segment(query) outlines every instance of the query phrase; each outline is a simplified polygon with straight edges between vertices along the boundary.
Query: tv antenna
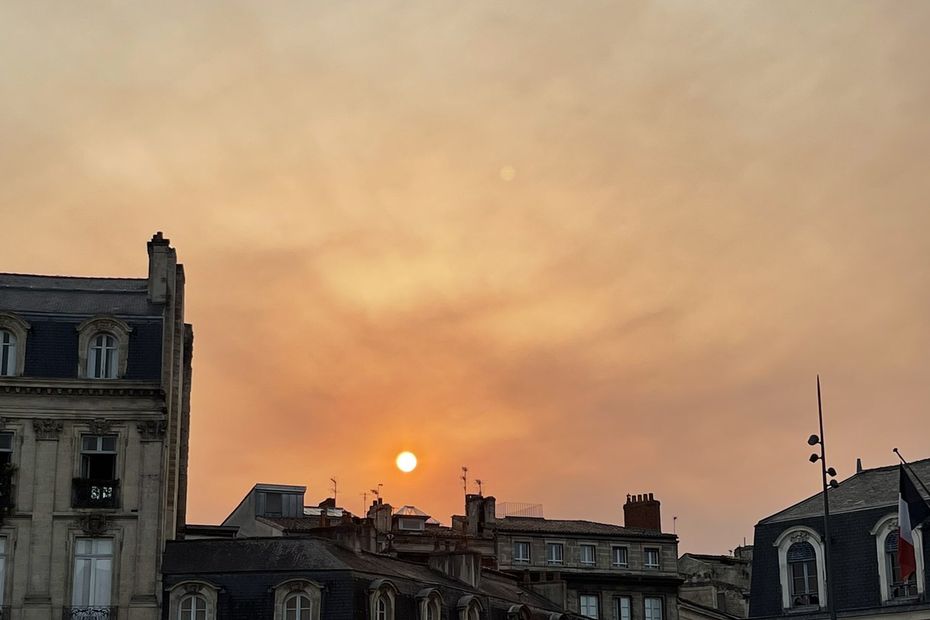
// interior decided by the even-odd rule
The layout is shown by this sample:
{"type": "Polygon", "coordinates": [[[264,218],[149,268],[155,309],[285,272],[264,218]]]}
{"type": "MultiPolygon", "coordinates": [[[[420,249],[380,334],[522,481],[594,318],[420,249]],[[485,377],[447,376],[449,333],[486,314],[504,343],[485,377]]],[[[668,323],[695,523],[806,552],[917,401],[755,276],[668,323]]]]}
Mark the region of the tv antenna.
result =
{"type": "Polygon", "coordinates": [[[337,480],[335,476],[330,478],[331,485],[331,489],[333,496],[334,504],[337,504],[337,488],[338,490],[337,480]]]}
{"type": "Polygon", "coordinates": [[[377,500],[380,500],[381,496],[381,490],[383,486],[383,484],[378,482],[377,487],[378,488],[372,489],[371,488],[371,492],[377,500]]]}
{"type": "Polygon", "coordinates": [[[479,496],[483,496],[482,488],[483,486],[483,481],[480,479],[476,479],[475,482],[477,486],[479,496]]]}
{"type": "Polygon", "coordinates": [[[461,467],[462,473],[461,479],[463,482],[463,489],[465,494],[467,495],[468,469],[465,465],[461,467]]]}

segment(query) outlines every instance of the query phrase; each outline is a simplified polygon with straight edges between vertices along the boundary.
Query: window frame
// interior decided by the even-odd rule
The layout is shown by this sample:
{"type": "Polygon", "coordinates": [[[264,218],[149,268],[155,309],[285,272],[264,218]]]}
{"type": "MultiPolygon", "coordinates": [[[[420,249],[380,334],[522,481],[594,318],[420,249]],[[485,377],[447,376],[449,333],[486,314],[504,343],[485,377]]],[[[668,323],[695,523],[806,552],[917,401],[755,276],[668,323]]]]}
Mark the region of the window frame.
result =
{"type": "MultiPolygon", "coordinates": [[[[876,559],[878,563],[879,581],[882,604],[896,604],[911,601],[924,595],[925,589],[925,576],[924,553],[915,552],[917,566],[916,571],[917,593],[916,597],[909,596],[896,598],[891,596],[890,570],[885,555],[885,542],[888,535],[897,535],[898,525],[897,512],[884,515],[876,523],[869,533],[875,538],[876,552],[876,559]]],[[[918,526],[913,532],[915,547],[915,551],[923,548],[923,526],[918,526]]]]}
{"type": "Polygon", "coordinates": [[[369,586],[369,618],[372,620],[394,620],[396,612],[396,598],[399,592],[395,585],[390,581],[386,579],[377,579],[369,586]],[[385,608],[382,615],[380,607],[382,602],[385,608]]]}
{"type": "Polygon", "coordinates": [[[827,604],[827,594],[824,569],[824,545],[820,534],[811,528],[806,526],[795,525],[786,529],[777,537],[773,544],[777,549],[779,568],[779,574],[782,596],[782,606],[784,610],[788,610],[825,608],[827,604]],[[787,553],[790,546],[797,542],[809,542],[815,551],[818,592],[818,606],[792,607],[791,589],[792,578],[787,560],[787,553]]]}
{"type": "Polygon", "coordinates": [[[105,608],[114,606],[114,592],[116,583],[117,553],[117,540],[111,536],[75,536],[72,540],[71,551],[70,608],[105,608]],[[97,581],[98,577],[96,564],[100,561],[109,561],[109,582],[106,586],[108,602],[92,600],[82,602],[78,601],[79,594],[77,586],[78,572],[77,568],[79,560],[90,560],[91,566],[88,579],[92,582],[87,586],[90,590],[90,599],[96,599],[97,581]],[[110,548],[109,553],[93,552],[94,545],[102,541],[108,541],[110,548]],[[92,551],[78,554],[78,545],[85,541],[90,541],[92,551]]]}
{"type": "Polygon", "coordinates": [[[661,547],[649,546],[643,546],[643,568],[647,570],[661,570],[661,547]],[[647,559],[650,552],[655,552],[656,560],[656,564],[650,564],[647,559]]]}
{"type": "Polygon", "coordinates": [[[512,564],[532,564],[532,546],[531,541],[525,540],[512,540],[513,547],[512,552],[512,564]],[[516,552],[518,545],[525,547],[527,553],[525,557],[518,557],[516,552]]]}
{"type": "Polygon", "coordinates": [[[442,596],[439,590],[435,588],[426,588],[417,593],[416,597],[419,620],[442,620],[442,610],[444,603],[442,596]],[[436,615],[431,619],[430,613],[432,613],[436,615]]]}
{"type": "Polygon", "coordinates": [[[287,620],[287,602],[296,596],[302,596],[308,598],[310,605],[310,614],[311,620],[319,620],[321,616],[322,596],[323,586],[312,580],[301,578],[289,579],[278,584],[274,588],[274,620],[287,620]]]}
{"type": "MultiPolygon", "coordinates": [[[[6,379],[23,376],[28,335],[31,328],[30,324],[18,316],[7,312],[0,312],[0,332],[9,332],[13,338],[13,351],[11,363],[12,370],[4,374],[0,374],[0,379],[6,379]]],[[[2,355],[2,350],[0,350],[0,355],[2,355]]]]}
{"type": "Polygon", "coordinates": [[[587,592],[581,592],[579,595],[579,615],[594,620],[599,620],[600,616],[600,598],[597,593],[587,592]],[[587,599],[594,602],[594,615],[587,615],[585,612],[585,607],[584,600],[587,599]]]}
{"type": "Polygon", "coordinates": [[[564,565],[564,558],[565,560],[564,549],[565,546],[564,541],[545,541],[546,549],[546,565],[564,565]],[[559,560],[553,560],[550,556],[550,548],[559,548],[559,560]]]}
{"type": "Polygon", "coordinates": [[[632,606],[633,600],[631,595],[621,595],[614,598],[615,603],[614,604],[616,616],[616,620],[632,620],[632,606]],[[627,603],[627,618],[623,617],[622,603],[627,603]]]}
{"type": "Polygon", "coordinates": [[[585,567],[597,567],[597,545],[594,543],[585,542],[579,544],[578,550],[579,565],[585,567]],[[586,561],[584,556],[586,550],[590,549],[592,554],[590,561],[586,561]]]}
{"type": "Polygon", "coordinates": [[[78,377],[98,381],[105,381],[122,379],[126,374],[128,362],[129,337],[133,329],[122,320],[108,316],[99,316],[83,321],[76,329],[79,335],[78,377]],[[114,362],[112,376],[102,377],[95,377],[91,371],[91,347],[98,336],[105,334],[112,336],[115,340],[114,362]]]}
{"type": "Polygon", "coordinates": [[[664,597],[653,595],[643,596],[643,620],[665,620],[666,610],[664,597]],[[648,605],[649,601],[658,601],[659,607],[659,619],[647,617],[648,605]]]}
{"type": "Polygon", "coordinates": [[[198,600],[203,602],[203,607],[204,617],[207,617],[208,602],[202,594],[196,593],[187,593],[178,599],[176,617],[180,620],[198,620],[196,612],[200,611],[197,604],[198,600]],[[183,609],[185,602],[191,600],[193,604],[192,608],[188,613],[183,609]]]}
{"type": "Polygon", "coordinates": [[[216,620],[218,594],[217,587],[211,583],[200,580],[185,580],[171,587],[168,592],[168,603],[170,612],[169,620],[190,620],[181,617],[181,601],[189,596],[201,596],[206,602],[206,620],[216,620]]]}
{"type": "Polygon", "coordinates": [[[611,566],[615,568],[629,568],[629,547],[625,545],[611,545],[611,566]],[[615,559],[616,557],[616,552],[621,551],[622,549],[625,561],[622,563],[617,563],[615,559]]]}

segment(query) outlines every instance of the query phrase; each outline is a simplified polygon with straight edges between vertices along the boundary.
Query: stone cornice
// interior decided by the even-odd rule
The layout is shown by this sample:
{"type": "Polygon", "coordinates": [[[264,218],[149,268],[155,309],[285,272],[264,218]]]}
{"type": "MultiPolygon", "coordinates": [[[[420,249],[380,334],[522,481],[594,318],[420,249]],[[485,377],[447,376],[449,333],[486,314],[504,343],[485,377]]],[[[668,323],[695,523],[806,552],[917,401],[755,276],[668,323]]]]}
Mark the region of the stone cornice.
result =
{"type": "Polygon", "coordinates": [[[116,397],[138,397],[163,398],[166,394],[159,384],[147,382],[117,381],[109,380],[57,380],[53,379],[39,380],[11,377],[0,378],[0,394],[46,395],[55,396],[93,396],[116,397]]]}

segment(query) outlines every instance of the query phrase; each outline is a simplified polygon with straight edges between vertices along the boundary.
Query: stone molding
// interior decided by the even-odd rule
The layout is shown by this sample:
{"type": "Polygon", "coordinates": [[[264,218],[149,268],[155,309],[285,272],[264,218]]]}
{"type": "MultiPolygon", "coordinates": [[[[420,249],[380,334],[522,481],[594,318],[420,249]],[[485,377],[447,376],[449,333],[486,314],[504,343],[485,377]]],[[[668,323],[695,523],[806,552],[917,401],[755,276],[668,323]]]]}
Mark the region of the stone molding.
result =
{"type": "Polygon", "coordinates": [[[13,334],[16,341],[15,347],[16,359],[14,360],[15,368],[15,373],[11,376],[20,376],[23,374],[25,358],[27,335],[31,327],[30,324],[16,315],[6,312],[0,312],[0,330],[6,330],[13,334]]]}
{"type": "Polygon", "coordinates": [[[167,423],[160,420],[156,421],[148,421],[137,423],[137,429],[143,441],[155,441],[163,439],[166,433],[167,423]]]}
{"type": "Polygon", "coordinates": [[[75,521],[76,526],[89,536],[102,536],[107,532],[111,525],[110,520],[107,515],[99,513],[90,513],[79,516],[75,521]]]}
{"type": "Polygon", "coordinates": [[[63,427],[62,422],[51,419],[33,419],[33,426],[37,441],[38,440],[58,440],[63,427]]]}
{"type": "Polygon", "coordinates": [[[104,435],[111,432],[112,425],[110,421],[103,418],[95,418],[88,423],[88,426],[91,433],[95,435],[104,435]]]}
{"type": "Polygon", "coordinates": [[[104,316],[87,319],[76,328],[79,334],[78,363],[78,376],[85,378],[90,378],[87,365],[88,361],[88,352],[91,341],[95,336],[101,333],[106,333],[115,337],[117,341],[117,366],[116,379],[122,378],[126,373],[128,358],[129,335],[132,329],[127,323],[115,317],[104,316]]]}
{"type": "Polygon", "coordinates": [[[58,386],[34,384],[14,385],[0,385],[0,393],[52,395],[56,396],[65,395],[90,396],[149,397],[164,397],[165,392],[160,388],[119,386],[115,385],[106,385],[98,387],[68,386],[58,386]]]}

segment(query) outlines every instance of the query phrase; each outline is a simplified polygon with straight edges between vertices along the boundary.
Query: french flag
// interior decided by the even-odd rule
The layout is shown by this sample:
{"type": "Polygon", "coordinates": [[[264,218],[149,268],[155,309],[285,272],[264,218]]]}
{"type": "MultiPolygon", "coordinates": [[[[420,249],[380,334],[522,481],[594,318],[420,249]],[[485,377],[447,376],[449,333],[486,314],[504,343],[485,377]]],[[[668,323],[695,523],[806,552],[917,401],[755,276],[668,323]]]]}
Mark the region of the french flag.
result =
{"type": "Polygon", "coordinates": [[[920,525],[930,514],[930,508],[920,494],[907,474],[902,464],[899,468],[900,479],[899,506],[898,557],[902,581],[906,581],[917,569],[913,535],[913,529],[920,525]]]}

